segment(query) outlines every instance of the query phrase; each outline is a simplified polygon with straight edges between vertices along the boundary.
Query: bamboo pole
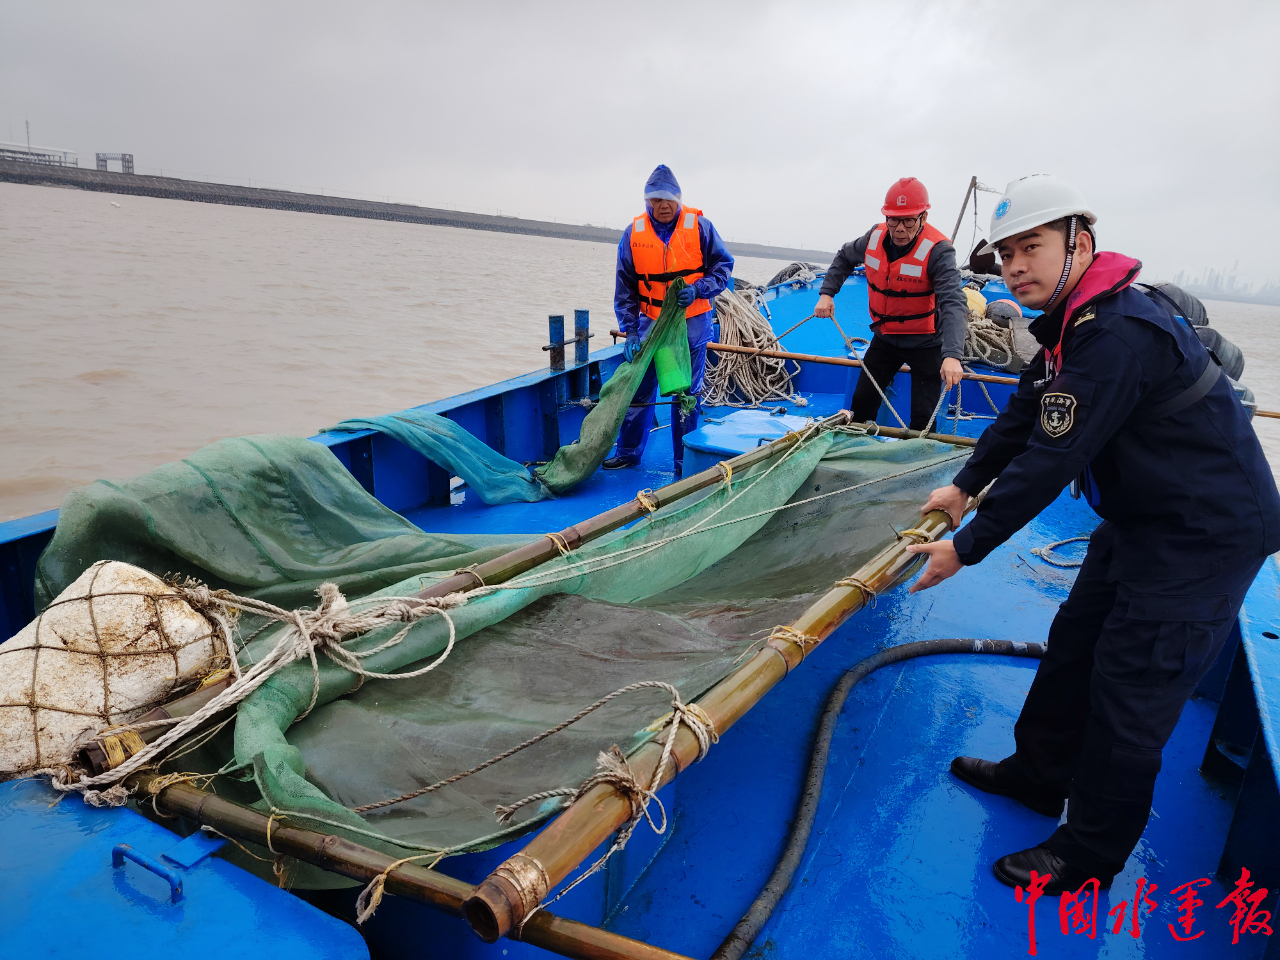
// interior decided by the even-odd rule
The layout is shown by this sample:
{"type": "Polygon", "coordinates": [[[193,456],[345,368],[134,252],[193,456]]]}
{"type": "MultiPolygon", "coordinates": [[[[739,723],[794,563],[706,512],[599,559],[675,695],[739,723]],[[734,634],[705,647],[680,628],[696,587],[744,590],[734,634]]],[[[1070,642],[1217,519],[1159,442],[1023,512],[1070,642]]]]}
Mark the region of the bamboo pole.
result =
{"type": "MultiPolygon", "coordinates": [[[[569,551],[650,514],[655,509],[677,501],[700,490],[716,485],[724,480],[726,473],[717,466],[646,493],[647,505],[638,498],[510,552],[474,568],[456,574],[418,593],[420,599],[439,597],[478,586],[504,582],[560,555],[562,546],[569,551]]],[[[795,444],[801,436],[794,432],[724,462],[735,474],[781,453],[795,444]]],[[[849,412],[841,411],[818,422],[823,428],[849,423],[849,412]]]]}
{"type": "MultiPolygon", "coordinates": [[[[517,929],[527,913],[631,817],[631,802],[610,785],[599,785],[569,807],[526,846],[478,885],[463,907],[472,929],[484,940],[491,943],[517,929]]],[[[914,530],[919,537],[897,540],[865,564],[850,578],[866,587],[836,585],[791,624],[789,636],[803,636],[804,644],[776,635],[750,660],[711,689],[697,702],[721,736],[811,651],[872,597],[893,587],[922,563],[925,557],[906,553],[905,547],[918,539],[932,542],[951,529],[951,519],[944,511],[931,511],[914,530]]],[[[683,724],[677,733],[673,753],[674,768],[669,764],[658,777],[656,786],[665,785],[697,758],[700,747],[694,735],[683,724]]],[[[637,782],[652,783],[669,727],[665,728],[628,760],[637,782]]]]}
{"type": "MultiPolygon", "coordinates": [[[[828,357],[820,355],[802,354],[779,350],[769,350],[761,348],[753,348],[710,342],[707,347],[715,352],[759,355],[764,357],[850,367],[863,367],[862,361],[851,358],[828,357]]],[[[1017,385],[1019,378],[980,374],[966,372],[961,379],[990,383],[1017,385]]],[[[910,372],[910,367],[904,364],[900,368],[899,372],[910,372]]]]}
{"type": "MultiPolygon", "coordinates": [[[[416,864],[403,864],[389,871],[396,859],[340,837],[289,825],[286,818],[270,817],[181,781],[161,788],[152,799],[149,787],[161,777],[149,771],[130,778],[128,783],[162,815],[179,817],[214,828],[218,833],[253,843],[365,883],[387,872],[385,891],[411,899],[453,916],[462,917],[463,905],[474,889],[470,884],[416,864]]],[[[689,960],[681,955],[572,920],[539,911],[515,938],[565,956],[585,960],[689,960]]]]}
{"type": "Polygon", "coordinates": [[[895,427],[872,424],[873,430],[868,432],[872,435],[888,437],[899,439],[907,439],[924,438],[948,443],[959,446],[974,447],[978,442],[977,438],[932,432],[928,433],[895,427]]]}

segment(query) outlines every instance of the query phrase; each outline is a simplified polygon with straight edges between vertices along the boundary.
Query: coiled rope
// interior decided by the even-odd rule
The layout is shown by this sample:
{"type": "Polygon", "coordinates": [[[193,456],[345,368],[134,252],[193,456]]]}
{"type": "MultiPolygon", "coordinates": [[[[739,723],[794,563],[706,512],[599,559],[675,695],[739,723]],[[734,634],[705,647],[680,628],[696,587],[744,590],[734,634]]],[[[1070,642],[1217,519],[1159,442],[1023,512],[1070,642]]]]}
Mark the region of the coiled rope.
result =
{"type": "Polygon", "coordinates": [[[1073,542],[1086,542],[1090,540],[1090,536],[1078,536],[1050,543],[1042,547],[1032,548],[1030,552],[1050,564],[1062,568],[1077,568],[1083,565],[1083,560],[1065,560],[1054,557],[1051,553],[1057,548],[1073,542]]]}
{"type": "Polygon", "coordinates": [[[1008,369],[1021,359],[1016,349],[1015,334],[1012,324],[1008,327],[1000,327],[984,315],[971,310],[968,316],[963,362],[981,362],[997,369],[1008,369]]]}
{"type": "MultiPolygon", "coordinates": [[[[790,400],[794,395],[793,377],[800,369],[798,363],[756,354],[721,353],[717,355],[717,362],[708,365],[704,382],[703,405],[757,408],[768,402],[790,400]],[[788,363],[794,364],[795,371],[788,370],[788,363]]],[[[757,349],[778,349],[780,338],[774,335],[771,324],[759,311],[752,299],[732,290],[727,289],[716,298],[716,316],[720,326],[720,342],[727,345],[757,349]]]]}

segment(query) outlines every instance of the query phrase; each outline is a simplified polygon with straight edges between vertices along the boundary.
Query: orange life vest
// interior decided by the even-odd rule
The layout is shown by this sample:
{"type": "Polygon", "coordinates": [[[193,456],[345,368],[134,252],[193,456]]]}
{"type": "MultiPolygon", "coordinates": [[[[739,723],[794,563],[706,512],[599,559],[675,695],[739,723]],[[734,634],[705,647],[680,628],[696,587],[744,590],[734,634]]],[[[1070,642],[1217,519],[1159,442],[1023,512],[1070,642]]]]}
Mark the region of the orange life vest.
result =
{"type": "MultiPolygon", "coordinates": [[[[639,298],[642,311],[653,320],[658,317],[670,282],[678,276],[690,285],[703,276],[704,266],[698,221],[703,211],[685,206],[677,211],[677,222],[668,243],[664,244],[657,234],[647,211],[633,221],[630,245],[634,266],[639,282],[639,298]]],[[[698,298],[685,309],[686,319],[711,311],[710,301],[698,298]]]]}
{"type": "Polygon", "coordinates": [[[884,248],[889,226],[882,222],[872,229],[864,257],[868,294],[868,304],[873,328],[881,334],[930,334],[936,331],[936,298],[927,271],[929,257],[938,242],[947,241],[946,235],[926,222],[920,232],[910,253],[891,263],[884,248]]]}

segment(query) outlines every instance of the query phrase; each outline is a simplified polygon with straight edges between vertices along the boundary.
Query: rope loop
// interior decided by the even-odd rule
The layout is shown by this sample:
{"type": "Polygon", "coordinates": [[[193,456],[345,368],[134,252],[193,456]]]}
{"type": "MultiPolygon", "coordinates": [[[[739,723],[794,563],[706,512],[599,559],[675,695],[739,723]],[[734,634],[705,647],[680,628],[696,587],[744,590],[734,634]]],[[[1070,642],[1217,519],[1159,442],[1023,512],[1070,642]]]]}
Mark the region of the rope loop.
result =
{"type": "Polygon", "coordinates": [[[1078,536],[1050,543],[1042,547],[1032,548],[1031,553],[1039,557],[1049,564],[1062,568],[1077,568],[1083,565],[1083,559],[1074,561],[1057,559],[1051,553],[1057,548],[1073,542],[1086,542],[1090,540],[1090,536],[1078,536]]]}
{"type": "Polygon", "coordinates": [[[646,488],[636,493],[635,498],[641,505],[648,512],[650,516],[659,509],[659,504],[652,488],[646,488]]]}
{"type": "Polygon", "coordinates": [[[717,465],[723,475],[727,490],[732,493],[733,466],[730,461],[720,461],[717,465]]]}
{"type": "MultiPolygon", "coordinates": [[[[821,642],[820,638],[801,632],[788,625],[779,625],[774,627],[766,641],[771,647],[773,641],[778,640],[790,642],[799,649],[802,663],[807,656],[809,652],[821,642]]],[[[789,673],[790,663],[783,657],[789,673]]]]}
{"type": "Polygon", "coordinates": [[[865,605],[875,608],[877,600],[877,593],[866,583],[862,580],[856,577],[850,576],[836,581],[834,586],[858,589],[862,594],[865,605]]]}
{"type": "Polygon", "coordinates": [[[570,552],[570,548],[565,537],[559,533],[544,533],[544,537],[549,538],[559,551],[560,557],[568,556],[570,552]]]}
{"type": "Polygon", "coordinates": [[[921,530],[914,528],[910,528],[899,531],[895,531],[899,540],[907,539],[916,544],[921,544],[931,542],[932,538],[929,534],[921,530]]]}
{"type": "Polygon", "coordinates": [[[357,926],[361,926],[373,916],[381,902],[385,891],[385,885],[390,874],[403,865],[420,860],[434,857],[433,863],[427,865],[427,869],[433,869],[446,854],[428,853],[405,857],[391,863],[385,869],[366,885],[357,898],[355,905],[357,926]]]}

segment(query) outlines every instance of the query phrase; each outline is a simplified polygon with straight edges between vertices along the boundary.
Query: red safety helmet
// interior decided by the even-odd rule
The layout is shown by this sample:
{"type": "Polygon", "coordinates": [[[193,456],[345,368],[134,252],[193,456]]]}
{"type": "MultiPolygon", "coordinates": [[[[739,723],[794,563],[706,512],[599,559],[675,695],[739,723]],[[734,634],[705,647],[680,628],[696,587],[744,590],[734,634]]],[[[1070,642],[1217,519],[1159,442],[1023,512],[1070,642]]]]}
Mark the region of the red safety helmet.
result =
{"type": "Polygon", "coordinates": [[[914,177],[908,177],[897,180],[887,192],[882,212],[884,216],[906,217],[915,216],[931,208],[928,193],[924,185],[914,177]]]}

